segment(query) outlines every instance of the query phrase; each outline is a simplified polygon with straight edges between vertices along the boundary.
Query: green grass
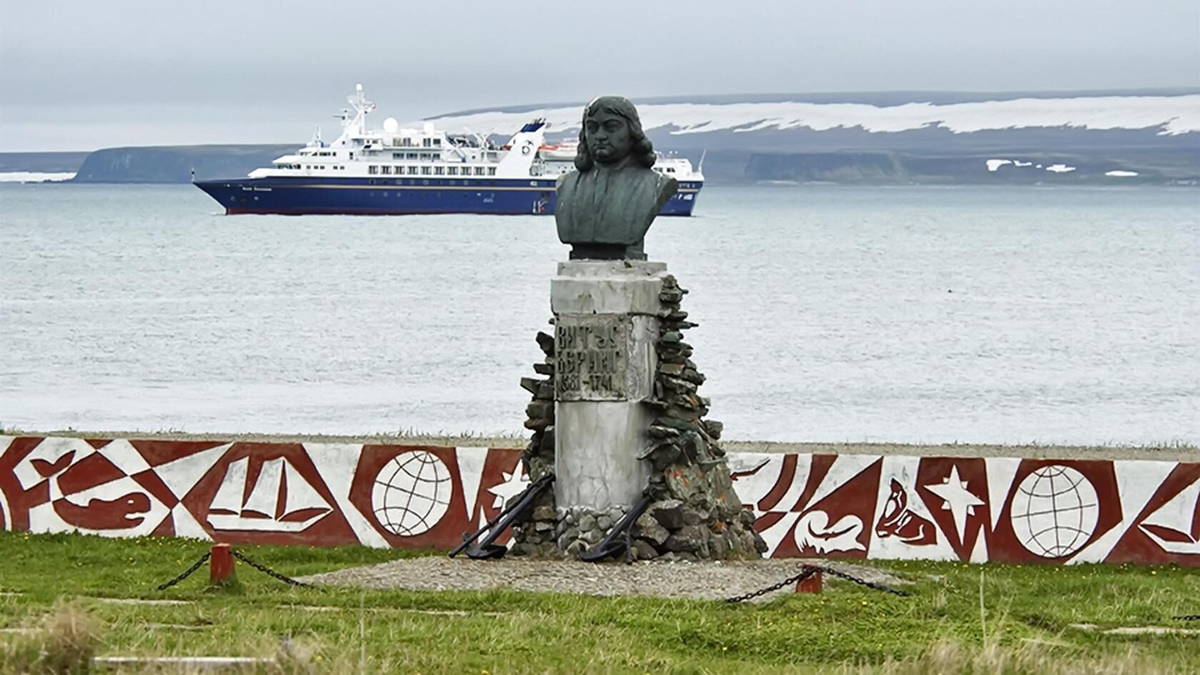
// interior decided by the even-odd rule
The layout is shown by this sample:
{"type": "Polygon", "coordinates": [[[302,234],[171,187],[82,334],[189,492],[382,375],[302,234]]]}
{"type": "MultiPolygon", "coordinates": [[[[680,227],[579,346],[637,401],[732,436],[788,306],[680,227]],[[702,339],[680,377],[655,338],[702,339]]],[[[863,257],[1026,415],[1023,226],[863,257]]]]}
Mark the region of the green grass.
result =
{"type": "MultiPolygon", "coordinates": [[[[16,594],[0,596],[0,629],[70,623],[77,634],[81,620],[97,623],[96,655],[206,655],[275,656],[282,635],[295,645],[295,666],[320,672],[489,673],[518,672],[815,672],[833,669],[893,672],[1188,672],[1200,669],[1200,638],[1185,635],[1115,636],[1069,627],[1082,622],[1107,627],[1157,625],[1188,627],[1170,617],[1200,612],[1200,574],[1179,568],[1009,566],[898,562],[877,564],[914,583],[911,598],[900,598],[831,581],[822,595],[791,595],[763,605],[730,606],[715,602],[536,594],[501,590],[486,592],[422,592],[292,588],[238,563],[239,588],[218,592],[206,590],[207,568],[167,592],[154,590],[208,550],[203,542],[163,538],[129,540],[0,532],[0,590],[16,594]],[[100,597],[187,600],[181,605],[106,604],[100,597]]],[[[360,548],[247,547],[238,550],[282,573],[296,576],[430,553],[360,548]]],[[[0,634],[0,673],[25,667],[49,641],[43,634],[0,634]]]]}

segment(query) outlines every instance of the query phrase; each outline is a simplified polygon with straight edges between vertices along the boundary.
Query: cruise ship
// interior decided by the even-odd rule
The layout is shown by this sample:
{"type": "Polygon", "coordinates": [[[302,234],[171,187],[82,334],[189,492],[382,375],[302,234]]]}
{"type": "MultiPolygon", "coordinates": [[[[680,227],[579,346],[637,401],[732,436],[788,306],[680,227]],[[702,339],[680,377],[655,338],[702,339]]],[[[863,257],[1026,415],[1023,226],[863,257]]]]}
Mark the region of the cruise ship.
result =
{"type": "MultiPolygon", "coordinates": [[[[525,215],[554,214],[556,178],[572,169],[577,143],[548,144],[545,137],[548,124],[542,119],[531,120],[502,145],[473,132],[448,133],[427,122],[419,129],[402,128],[393,117],[385,120],[381,129],[369,129],[366,116],[376,107],[366,99],[361,83],[348,99],[352,108],[342,111],[342,134],[332,143],[323,142],[318,134],[307,146],[273,161],[272,166],[256,169],[244,178],[198,181],[194,184],[219,202],[228,214],[312,214],[393,215],[465,213],[525,215]]],[[[690,216],[703,183],[703,174],[685,158],[660,154],[653,169],[678,180],[678,193],[662,208],[661,215],[690,216]]]]}

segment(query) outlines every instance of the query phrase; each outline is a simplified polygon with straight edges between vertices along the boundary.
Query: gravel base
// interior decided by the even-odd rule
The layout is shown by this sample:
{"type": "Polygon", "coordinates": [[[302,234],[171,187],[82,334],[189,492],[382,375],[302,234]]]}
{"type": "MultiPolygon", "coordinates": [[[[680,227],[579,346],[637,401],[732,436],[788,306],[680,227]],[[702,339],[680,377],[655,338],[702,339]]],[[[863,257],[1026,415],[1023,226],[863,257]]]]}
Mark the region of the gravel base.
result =
{"type": "MultiPolygon", "coordinates": [[[[481,560],[437,556],[403,560],[310,576],[300,580],[310,583],[371,588],[441,591],[473,591],[503,588],[526,591],[581,594],[599,596],[646,596],[716,600],[746,593],[774,584],[797,573],[803,561],[824,565],[872,582],[892,586],[911,583],[877,568],[838,562],[793,559],[732,562],[648,562],[629,565],[618,563],[594,564],[575,561],[555,561],[519,559],[481,560]]],[[[788,586],[755,599],[762,602],[794,591],[794,586],[788,586]]],[[[825,575],[826,587],[835,589],[851,583],[825,575]]]]}

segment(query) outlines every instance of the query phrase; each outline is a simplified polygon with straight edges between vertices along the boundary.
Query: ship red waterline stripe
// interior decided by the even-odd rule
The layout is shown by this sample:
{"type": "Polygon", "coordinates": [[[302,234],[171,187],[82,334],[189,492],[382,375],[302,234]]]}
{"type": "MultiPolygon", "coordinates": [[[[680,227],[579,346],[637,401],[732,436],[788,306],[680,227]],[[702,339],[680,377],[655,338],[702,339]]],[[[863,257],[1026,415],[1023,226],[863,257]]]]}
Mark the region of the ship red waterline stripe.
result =
{"type": "MultiPolygon", "coordinates": [[[[177,536],[238,544],[359,545],[405,548],[450,548],[496,513],[528,483],[516,449],[328,443],[272,443],[0,436],[0,529],[34,532],[74,531],[109,536],[177,536]]],[[[736,489],[774,557],[808,557],[947,560],[976,562],[1176,564],[1200,568],[1200,462],[734,453],[729,456],[736,489]]]]}

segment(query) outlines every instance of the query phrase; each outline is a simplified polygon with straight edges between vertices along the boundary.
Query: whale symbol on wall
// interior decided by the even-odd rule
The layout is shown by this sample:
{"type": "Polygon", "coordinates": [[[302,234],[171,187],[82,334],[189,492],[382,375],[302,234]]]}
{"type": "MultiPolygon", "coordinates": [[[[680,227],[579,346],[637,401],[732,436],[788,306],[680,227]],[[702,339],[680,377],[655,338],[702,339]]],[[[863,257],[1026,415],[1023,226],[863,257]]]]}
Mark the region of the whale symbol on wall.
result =
{"type": "Polygon", "coordinates": [[[54,501],[52,505],[56,514],[66,523],[82,529],[95,530],[110,530],[131,528],[139,525],[144,521],[144,517],[136,514],[147,514],[151,508],[150,500],[144,493],[132,492],[112,500],[93,498],[84,505],[75,504],[65,497],[54,501]]]}

